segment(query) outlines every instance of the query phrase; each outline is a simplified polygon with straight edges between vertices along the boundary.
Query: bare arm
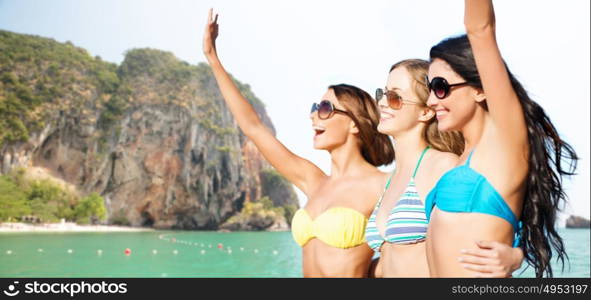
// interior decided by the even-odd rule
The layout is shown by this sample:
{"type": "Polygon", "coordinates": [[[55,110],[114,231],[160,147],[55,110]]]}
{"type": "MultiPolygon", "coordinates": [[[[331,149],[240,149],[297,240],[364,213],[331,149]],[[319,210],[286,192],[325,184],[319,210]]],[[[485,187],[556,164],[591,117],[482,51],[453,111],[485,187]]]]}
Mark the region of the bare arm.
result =
{"type": "Polygon", "coordinates": [[[210,8],[204,35],[203,44],[203,51],[210,65],[226,104],[236,120],[239,126],[246,136],[251,139],[269,163],[275,167],[278,171],[307,195],[309,194],[312,184],[319,181],[318,179],[326,175],[319,168],[309,161],[296,155],[286,148],[264,125],[251,105],[242,95],[222,65],[218,57],[215,43],[218,33],[217,13],[214,19],[210,8]]]}
{"type": "Polygon", "coordinates": [[[482,83],[489,111],[495,124],[503,138],[515,144],[521,144],[527,140],[527,130],[522,108],[517,95],[512,86],[497,44],[496,37],[495,17],[492,0],[465,0],[465,16],[464,21],[468,38],[472,48],[475,60],[482,83]]]}
{"type": "Polygon", "coordinates": [[[514,248],[502,243],[491,241],[479,241],[476,243],[479,249],[461,249],[462,254],[459,259],[465,269],[474,271],[474,276],[479,277],[510,277],[513,272],[520,268],[524,257],[523,252],[520,247],[514,248]]]}

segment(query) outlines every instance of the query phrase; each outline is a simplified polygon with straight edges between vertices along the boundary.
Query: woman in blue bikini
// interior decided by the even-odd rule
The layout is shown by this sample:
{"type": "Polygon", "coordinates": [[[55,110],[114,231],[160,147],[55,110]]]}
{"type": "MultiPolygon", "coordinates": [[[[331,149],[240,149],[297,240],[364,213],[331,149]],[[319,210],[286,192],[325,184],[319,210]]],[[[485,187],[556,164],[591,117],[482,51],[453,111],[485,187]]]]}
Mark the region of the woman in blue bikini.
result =
{"type": "MultiPolygon", "coordinates": [[[[461,164],[444,174],[426,199],[426,214],[429,221],[427,253],[431,275],[435,277],[467,277],[484,267],[475,266],[464,268],[462,262],[457,260],[457,253],[463,248],[470,248],[467,253],[478,256],[482,251],[473,247],[474,241],[483,239],[521,246],[526,261],[533,266],[537,277],[553,275],[550,262],[555,256],[563,262],[566,255],[562,240],[555,229],[556,213],[565,198],[560,176],[575,174],[577,156],[572,147],[561,139],[553,125],[541,107],[533,101],[505,65],[496,42],[494,12],[491,0],[465,0],[465,23],[467,35],[446,39],[432,48],[430,53],[431,61],[427,80],[430,91],[428,104],[436,111],[439,131],[461,131],[466,141],[464,150],[460,157],[461,164]]],[[[480,258],[483,264],[491,258],[480,258]]]]}

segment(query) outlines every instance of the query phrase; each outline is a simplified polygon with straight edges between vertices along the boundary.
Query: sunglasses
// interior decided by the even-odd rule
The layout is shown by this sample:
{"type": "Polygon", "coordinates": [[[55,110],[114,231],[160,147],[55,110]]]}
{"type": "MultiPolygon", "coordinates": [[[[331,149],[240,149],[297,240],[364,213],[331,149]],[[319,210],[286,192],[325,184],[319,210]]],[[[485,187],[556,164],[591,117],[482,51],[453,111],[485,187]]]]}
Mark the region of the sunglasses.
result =
{"type": "Polygon", "coordinates": [[[335,108],[334,104],[328,100],[323,100],[319,103],[313,103],[311,108],[310,115],[317,111],[319,119],[324,120],[331,118],[335,113],[341,113],[350,116],[350,112],[342,110],[335,108]]]}
{"type": "Polygon", "coordinates": [[[453,84],[449,84],[445,78],[441,77],[437,77],[433,78],[429,83],[429,81],[427,76],[425,76],[425,80],[430,93],[432,90],[438,99],[442,99],[446,98],[449,94],[452,87],[465,85],[469,83],[467,82],[453,84]]]}
{"type": "Polygon", "coordinates": [[[386,89],[377,88],[376,91],[375,96],[376,102],[378,102],[382,99],[385,94],[386,98],[387,96],[388,106],[393,109],[398,110],[402,108],[403,104],[419,105],[423,104],[422,103],[415,101],[404,100],[399,94],[393,91],[386,89]]]}

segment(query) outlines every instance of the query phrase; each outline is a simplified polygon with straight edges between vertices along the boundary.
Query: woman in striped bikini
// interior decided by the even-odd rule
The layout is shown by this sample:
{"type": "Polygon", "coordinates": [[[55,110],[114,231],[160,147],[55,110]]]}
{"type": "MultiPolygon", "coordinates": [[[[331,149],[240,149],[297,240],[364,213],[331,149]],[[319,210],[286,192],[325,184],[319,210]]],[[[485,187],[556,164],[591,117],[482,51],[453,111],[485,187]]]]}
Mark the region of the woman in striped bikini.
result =
{"type": "MultiPolygon", "coordinates": [[[[458,163],[458,154],[462,152],[464,145],[462,135],[457,132],[444,133],[437,130],[437,123],[434,111],[427,106],[429,91],[424,81],[429,65],[427,61],[415,59],[401,61],[391,67],[385,90],[377,89],[376,94],[381,116],[378,131],[393,137],[396,159],[396,168],[390,177],[366,227],[366,240],[373,250],[380,253],[380,259],[376,260],[370,273],[377,277],[429,277],[429,267],[427,261],[425,242],[428,224],[423,200],[442,175],[458,163]]],[[[462,257],[470,267],[478,266],[479,271],[473,275],[482,276],[507,277],[520,266],[523,256],[519,248],[513,249],[505,244],[484,242],[479,245],[483,249],[480,256],[462,257]]]]}

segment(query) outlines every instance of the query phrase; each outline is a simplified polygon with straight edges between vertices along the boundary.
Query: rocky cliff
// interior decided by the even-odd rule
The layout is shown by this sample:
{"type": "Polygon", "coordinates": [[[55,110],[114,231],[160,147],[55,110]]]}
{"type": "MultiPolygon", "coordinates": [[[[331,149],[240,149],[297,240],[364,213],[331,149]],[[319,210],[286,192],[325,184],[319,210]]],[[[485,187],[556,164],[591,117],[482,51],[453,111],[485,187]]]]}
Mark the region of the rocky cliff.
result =
{"type": "MultiPolygon", "coordinates": [[[[41,167],[52,175],[76,186],[82,194],[97,192],[105,198],[110,223],[127,222],[131,225],[181,229],[217,229],[234,215],[249,215],[242,210],[246,203],[256,203],[264,199],[271,199],[271,210],[281,207],[284,215],[275,215],[272,221],[256,228],[233,225],[232,229],[249,229],[284,228],[298,202],[292,186],[274,172],[251,142],[241,132],[227,109],[208,66],[204,64],[194,66],[179,60],[172,53],[151,49],[135,49],[128,51],[121,66],[106,62],[69,43],[59,43],[49,39],[0,31],[0,171],[6,173],[17,167],[41,167]]],[[[271,132],[275,131],[262,102],[254,96],[248,85],[236,81],[271,132]]]]}

